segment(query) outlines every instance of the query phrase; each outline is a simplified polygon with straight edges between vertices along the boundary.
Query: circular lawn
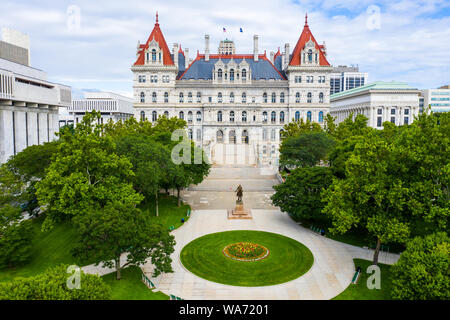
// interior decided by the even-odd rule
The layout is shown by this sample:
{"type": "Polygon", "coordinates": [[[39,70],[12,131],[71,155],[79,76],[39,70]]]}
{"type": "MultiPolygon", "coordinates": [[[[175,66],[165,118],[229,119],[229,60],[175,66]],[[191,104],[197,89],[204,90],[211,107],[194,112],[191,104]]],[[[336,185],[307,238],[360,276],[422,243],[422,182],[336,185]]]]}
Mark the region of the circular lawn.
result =
{"type": "Polygon", "coordinates": [[[306,273],[312,266],[314,259],[312,253],[307,247],[293,239],[277,234],[259,231],[228,231],[217,233],[209,234],[194,240],[186,245],[180,253],[180,259],[185,268],[202,278],[219,283],[238,286],[265,286],[278,284],[293,280],[306,273]],[[224,249],[236,243],[252,243],[267,248],[269,254],[262,259],[254,261],[233,259],[228,255],[224,253],[224,249]]]}

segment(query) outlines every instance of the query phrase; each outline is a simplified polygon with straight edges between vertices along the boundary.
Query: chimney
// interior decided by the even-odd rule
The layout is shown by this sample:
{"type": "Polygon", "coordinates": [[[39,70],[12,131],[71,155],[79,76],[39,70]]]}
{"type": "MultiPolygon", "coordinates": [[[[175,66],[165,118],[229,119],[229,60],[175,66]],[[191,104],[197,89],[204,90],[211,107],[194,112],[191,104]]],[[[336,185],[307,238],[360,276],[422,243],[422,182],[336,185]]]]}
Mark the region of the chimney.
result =
{"type": "Polygon", "coordinates": [[[270,60],[272,63],[273,65],[274,61],[274,53],[272,50],[270,53],[270,60]]]}
{"type": "Polygon", "coordinates": [[[289,65],[290,59],[290,47],[289,43],[286,43],[285,46],[285,61],[284,70],[289,65]]]}
{"type": "Polygon", "coordinates": [[[205,61],[209,61],[210,52],[209,49],[209,41],[210,37],[209,35],[205,35],[205,61]]]}
{"type": "Polygon", "coordinates": [[[254,61],[258,61],[258,35],[254,35],[254,61]]]}
{"type": "Polygon", "coordinates": [[[282,69],[284,69],[285,63],[285,56],[284,52],[281,56],[282,60],[281,65],[282,69]]]}
{"type": "Polygon", "coordinates": [[[322,50],[326,58],[327,54],[327,51],[325,41],[323,41],[323,49],[322,50]]]}
{"type": "Polygon", "coordinates": [[[174,43],[173,46],[173,57],[174,63],[177,68],[179,67],[178,59],[179,55],[178,53],[179,49],[179,47],[178,43],[174,43]]]}
{"type": "Polygon", "coordinates": [[[185,53],[185,68],[187,69],[189,65],[189,49],[187,48],[186,47],[184,51],[185,53]]]}

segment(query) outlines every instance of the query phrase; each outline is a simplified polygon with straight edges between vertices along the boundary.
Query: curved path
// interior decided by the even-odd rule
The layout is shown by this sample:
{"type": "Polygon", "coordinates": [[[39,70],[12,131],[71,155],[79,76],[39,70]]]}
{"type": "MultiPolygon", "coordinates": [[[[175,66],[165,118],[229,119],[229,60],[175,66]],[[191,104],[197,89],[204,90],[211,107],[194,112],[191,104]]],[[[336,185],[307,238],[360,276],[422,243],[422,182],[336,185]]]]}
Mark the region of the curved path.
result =
{"type": "MultiPolygon", "coordinates": [[[[283,299],[287,300],[304,299],[331,299],[343,291],[350,284],[354,271],[353,258],[371,259],[373,251],[348,245],[326,238],[298,225],[286,214],[276,210],[252,209],[253,220],[227,220],[227,210],[193,210],[191,217],[185,225],[172,232],[176,239],[175,251],[172,256],[174,273],[164,274],[152,279],[158,290],[166,294],[172,294],[186,299],[203,300],[221,299],[225,300],[242,299],[246,300],[283,299]],[[256,287],[239,287],[215,283],[201,278],[186,270],[181,263],[179,257],[182,248],[191,241],[206,234],[232,230],[257,230],[278,233],[296,240],[307,246],[314,255],[314,263],[311,269],[303,276],[287,283],[272,286],[256,287]]],[[[381,263],[393,263],[398,259],[398,255],[382,253],[379,258],[381,263]]],[[[148,263],[143,266],[144,272],[151,278],[152,265],[148,263]]]]}

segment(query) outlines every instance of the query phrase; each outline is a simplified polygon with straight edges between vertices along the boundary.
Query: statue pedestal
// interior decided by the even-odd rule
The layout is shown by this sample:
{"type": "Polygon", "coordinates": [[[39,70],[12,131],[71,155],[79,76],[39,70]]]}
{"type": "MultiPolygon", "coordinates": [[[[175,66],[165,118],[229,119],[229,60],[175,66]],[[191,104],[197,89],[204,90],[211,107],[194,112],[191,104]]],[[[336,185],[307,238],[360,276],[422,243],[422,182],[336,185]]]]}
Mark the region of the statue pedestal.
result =
{"type": "Polygon", "coordinates": [[[243,202],[236,201],[236,207],[233,209],[228,209],[228,219],[252,219],[251,211],[249,209],[245,209],[243,203],[243,202]]]}

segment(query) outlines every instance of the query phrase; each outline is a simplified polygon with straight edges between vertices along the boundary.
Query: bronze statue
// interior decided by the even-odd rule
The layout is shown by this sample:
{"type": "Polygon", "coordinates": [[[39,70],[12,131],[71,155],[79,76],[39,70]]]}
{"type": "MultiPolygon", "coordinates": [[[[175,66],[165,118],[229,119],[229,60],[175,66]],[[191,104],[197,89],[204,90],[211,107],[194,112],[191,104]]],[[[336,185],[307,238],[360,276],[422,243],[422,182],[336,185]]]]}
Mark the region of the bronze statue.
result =
{"type": "Polygon", "coordinates": [[[241,185],[239,185],[235,191],[238,199],[238,200],[236,201],[241,203],[242,201],[243,193],[243,189],[241,185]]]}

